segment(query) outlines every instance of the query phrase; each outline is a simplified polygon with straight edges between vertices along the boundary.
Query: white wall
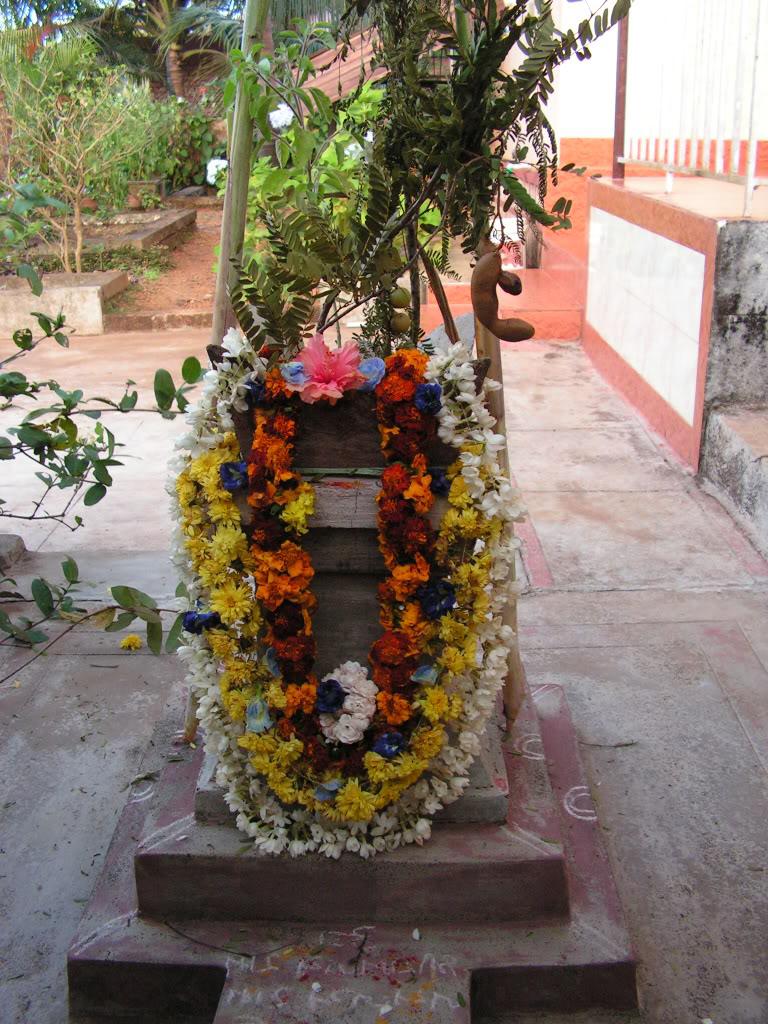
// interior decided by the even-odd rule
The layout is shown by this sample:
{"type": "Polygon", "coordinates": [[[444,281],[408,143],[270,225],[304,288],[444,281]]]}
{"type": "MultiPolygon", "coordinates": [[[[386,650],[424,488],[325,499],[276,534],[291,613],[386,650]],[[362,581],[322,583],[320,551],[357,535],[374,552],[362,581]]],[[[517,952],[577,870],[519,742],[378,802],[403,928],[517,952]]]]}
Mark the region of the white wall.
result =
{"type": "MultiPolygon", "coordinates": [[[[616,74],[617,31],[615,27],[591,46],[592,58],[586,61],[579,61],[574,57],[557,69],[554,79],[555,93],[547,107],[558,138],[612,138],[614,129],[615,82],[616,74]]],[[[576,29],[579,23],[590,16],[590,4],[585,0],[555,0],[553,11],[556,23],[563,30],[576,29]]],[[[593,0],[591,8],[597,7],[593,0]]]]}
{"type": "Polygon", "coordinates": [[[588,282],[586,320],[615,351],[691,426],[694,419],[705,262],[703,254],[617,217],[594,206],[590,213],[588,282]]]}

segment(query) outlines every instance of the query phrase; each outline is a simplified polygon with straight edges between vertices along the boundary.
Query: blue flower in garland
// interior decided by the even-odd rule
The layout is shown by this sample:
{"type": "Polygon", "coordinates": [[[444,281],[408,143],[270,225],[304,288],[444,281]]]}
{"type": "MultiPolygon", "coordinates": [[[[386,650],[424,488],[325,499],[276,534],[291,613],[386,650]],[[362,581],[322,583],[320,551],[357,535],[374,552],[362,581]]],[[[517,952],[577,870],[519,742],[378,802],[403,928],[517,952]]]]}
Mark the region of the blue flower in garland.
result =
{"type": "Polygon", "coordinates": [[[358,370],[366,379],[364,383],[360,385],[359,390],[365,392],[370,392],[380,383],[384,376],[386,368],[383,359],[376,357],[370,357],[360,362],[358,370]]]}
{"type": "Polygon", "coordinates": [[[263,699],[259,698],[248,704],[246,711],[246,728],[247,732],[259,734],[266,731],[271,728],[274,724],[269,713],[269,707],[263,699]]]}
{"type": "Polygon", "coordinates": [[[418,384],[416,389],[414,401],[417,408],[422,412],[427,414],[436,415],[440,410],[442,403],[442,390],[440,384],[436,382],[418,384]]]}
{"type": "Polygon", "coordinates": [[[208,612],[188,611],[183,615],[182,622],[182,628],[187,632],[196,635],[201,635],[203,630],[218,627],[221,623],[220,616],[214,612],[208,612]]]}
{"type": "Polygon", "coordinates": [[[316,789],[314,795],[317,800],[321,802],[326,802],[333,799],[344,783],[341,779],[336,778],[327,780],[319,784],[316,789]]]}
{"type": "Polygon", "coordinates": [[[253,407],[264,402],[266,398],[266,389],[265,382],[259,378],[252,378],[243,385],[246,400],[249,406],[253,407]]]}
{"type": "Polygon", "coordinates": [[[284,379],[289,385],[300,388],[307,382],[307,376],[303,363],[296,361],[285,363],[280,367],[281,373],[284,379]]]}
{"type": "Polygon", "coordinates": [[[316,710],[322,713],[333,713],[341,708],[347,695],[345,691],[337,680],[331,678],[320,682],[317,689],[316,710]]]}
{"type": "Polygon", "coordinates": [[[225,490],[231,493],[242,489],[246,487],[248,482],[247,465],[245,461],[223,463],[220,467],[220,476],[222,484],[225,490]]]}
{"type": "Polygon", "coordinates": [[[406,747],[406,741],[403,735],[397,731],[388,731],[379,735],[372,745],[373,752],[385,758],[392,759],[406,747]]]}
{"type": "Polygon", "coordinates": [[[435,620],[453,609],[457,604],[455,589],[449,581],[441,578],[435,578],[419,588],[416,593],[425,615],[431,620],[435,620]]]}
{"type": "Polygon", "coordinates": [[[430,467],[429,472],[431,479],[430,489],[435,495],[444,497],[448,495],[451,484],[444,470],[439,467],[430,467]]]}

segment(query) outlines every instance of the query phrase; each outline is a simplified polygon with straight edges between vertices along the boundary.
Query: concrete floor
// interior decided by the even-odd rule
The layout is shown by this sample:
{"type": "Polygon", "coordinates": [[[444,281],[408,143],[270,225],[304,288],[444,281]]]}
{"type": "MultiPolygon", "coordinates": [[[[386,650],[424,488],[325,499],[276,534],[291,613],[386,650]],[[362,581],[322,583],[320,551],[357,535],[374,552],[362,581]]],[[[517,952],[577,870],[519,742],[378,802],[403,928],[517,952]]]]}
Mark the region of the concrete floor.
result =
{"type": "MultiPolygon", "coordinates": [[[[578,346],[531,343],[505,349],[504,362],[512,466],[532,515],[521,527],[526,577],[520,612],[522,653],[532,684],[561,684],[567,691],[640,964],[641,995],[647,1024],[764,1024],[768,1019],[768,859],[768,670],[768,567],[718,505],[708,498],[592,370],[578,346]]],[[[66,1018],[64,955],[132,779],[139,773],[155,720],[177,695],[180,669],[173,659],[122,654],[115,635],[75,631],[47,656],[0,685],[3,737],[0,747],[0,897],[5,925],[0,938],[1,1022],[63,1024],[66,1018]]],[[[109,581],[138,585],[168,599],[175,585],[165,555],[168,533],[163,478],[165,460],[179,426],[140,413],[124,422],[138,458],[121,472],[100,516],[72,536],[46,527],[22,530],[33,555],[18,567],[18,576],[54,572],[64,550],[73,552],[90,584],[84,596],[97,599],[109,581]]],[[[185,354],[203,349],[203,333],[187,331],[115,344],[112,386],[126,374],[146,385],[146,373],[159,363],[175,369],[185,354]]],[[[82,339],[92,358],[65,371],[98,379],[100,360],[109,355],[106,339],[82,339]]],[[[578,1024],[609,1024],[611,1015],[578,1015],[578,1024]]],[[[5,651],[6,674],[23,662],[5,651]]]]}

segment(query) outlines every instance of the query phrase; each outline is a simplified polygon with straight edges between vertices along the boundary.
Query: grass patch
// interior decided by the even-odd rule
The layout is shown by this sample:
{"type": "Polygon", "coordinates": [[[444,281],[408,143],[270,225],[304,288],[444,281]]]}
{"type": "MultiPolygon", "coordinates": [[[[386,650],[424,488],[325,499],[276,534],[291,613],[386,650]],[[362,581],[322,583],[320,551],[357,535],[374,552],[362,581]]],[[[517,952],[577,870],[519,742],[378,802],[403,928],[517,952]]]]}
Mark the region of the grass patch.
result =
{"type": "MultiPolygon", "coordinates": [[[[156,246],[146,250],[139,250],[129,246],[106,250],[88,249],[83,253],[82,262],[84,272],[117,270],[126,272],[135,277],[144,277],[149,280],[155,280],[164,272],[171,268],[171,252],[166,246],[156,246]]],[[[63,271],[63,267],[60,258],[54,254],[39,254],[29,253],[26,258],[39,273],[50,273],[63,271]]]]}

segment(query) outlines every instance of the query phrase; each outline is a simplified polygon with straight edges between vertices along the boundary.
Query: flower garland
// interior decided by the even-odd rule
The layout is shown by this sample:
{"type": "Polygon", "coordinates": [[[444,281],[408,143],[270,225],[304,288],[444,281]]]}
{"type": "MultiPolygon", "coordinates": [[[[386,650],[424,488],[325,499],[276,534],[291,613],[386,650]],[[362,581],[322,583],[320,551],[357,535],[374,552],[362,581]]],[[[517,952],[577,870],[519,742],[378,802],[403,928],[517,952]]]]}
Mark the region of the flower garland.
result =
{"type": "Polygon", "coordinates": [[[204,399],[191,415],[192,431],[181,441],[187,452],[175,485],[179,522],[177,560],[185,570],[192,606],[184,623],[192,638],[181,654],[188,662],[208,745],[219,760],[218,778],[239,826],[266,852],[339,854],[346,849],[366,856],[429,836],[429,816],[460,795],[505,670],[510,631],[502,622],[514,549],[504,523],[521,515],[516,494],[500,473],[497,454],[504,443],[475,388],[474,369],[461,345],[429,356],[417,350],[400,350],[382,366],[366,366],[345,353],[344,386],[329,394],[339,377],[314,339],[306,363],[292,363],[267,373],[237,334],[224,340],[228,359],[206,379],[204,399]],[[379,591],[383,632],[370,651],[371,672],[349,661],[319,681],[314,674],[312,565],[300,542],[314,507],[313,488],[291,466],[297,426],[294,397],[310,384],[319,398],[334,401],[360,383],[374,389],[385,466],[378,503],[379,542],[387,572],[379,591]],[[239,457],[228,410],[247,394],[256,405],[253,448],[244,462],[239,457]],[[448,473],[428,469],[424,450],[435,434],[461,451],[448,473]],[[246,484],[252,519],[250,543],[240,524],[235,494],[246,484]],[[437,494],[448,501],[437,532],[428,519],[437,494]]]}

